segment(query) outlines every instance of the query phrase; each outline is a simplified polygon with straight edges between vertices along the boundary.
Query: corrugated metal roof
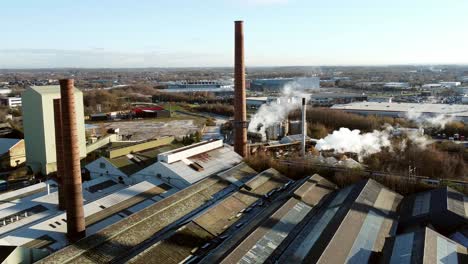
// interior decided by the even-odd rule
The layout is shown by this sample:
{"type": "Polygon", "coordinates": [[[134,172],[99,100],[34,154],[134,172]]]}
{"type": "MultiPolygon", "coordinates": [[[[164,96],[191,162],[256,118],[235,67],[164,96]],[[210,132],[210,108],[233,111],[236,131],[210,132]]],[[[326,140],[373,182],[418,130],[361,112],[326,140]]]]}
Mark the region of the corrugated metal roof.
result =
{"type": "Polygon", "coordinates": [[[434,104],[402,103],[390,103],[368,102],[355,102],[351,103],[342,105],[334,105],[332,109],[346,110],[369,111],[387,111],[404,112],[427,113],[442,114],[460,116],[468,116],[468,105],[460,105],[438,104],[434,104]]]}
{"type": "Polygon", "coordinates": [[[211,175],[222,171],[227,170],[238,164],[242,161],[242,157],[233,151],[231,147],[224,146],[224,147],[216,149],[194,156],[190,157],[186,159],[190,162],[196,162],[204,169],[200,171],[197,171],[190,167],[187,163],[182,160],[169,164],[164,162],[160,162],[162,166],[163,166],[172,171],[180,177],[186,181],[191,184],[196,182],[206,177],[211,175]]]}

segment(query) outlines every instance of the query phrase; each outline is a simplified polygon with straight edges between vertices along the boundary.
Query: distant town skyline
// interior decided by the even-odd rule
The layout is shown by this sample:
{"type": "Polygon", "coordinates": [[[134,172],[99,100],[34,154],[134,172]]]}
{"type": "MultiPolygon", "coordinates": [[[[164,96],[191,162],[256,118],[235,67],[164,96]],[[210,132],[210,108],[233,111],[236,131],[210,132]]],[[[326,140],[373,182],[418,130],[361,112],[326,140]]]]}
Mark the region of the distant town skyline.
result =
{"type": "Polygon", "coordinates": [[[468,7],[468,1],[458,0],[394,0],[390,1],[378,0],[332,0],[328,1],[306,0],[222,0],[193,1],[188,0],[160,1],[143,0],[134,2],[121,0],[90,1],[48,0],[41,1],[21,0],[1,2],[2,15],[0,19],[2,40],[0,44],[0,68],[133,68],[156,67],[229,67],[233,65],[234,20],[245,20],[246,66],[290,66],[440,64],[468,64],[468,43],[466,11],[468,7]]]}

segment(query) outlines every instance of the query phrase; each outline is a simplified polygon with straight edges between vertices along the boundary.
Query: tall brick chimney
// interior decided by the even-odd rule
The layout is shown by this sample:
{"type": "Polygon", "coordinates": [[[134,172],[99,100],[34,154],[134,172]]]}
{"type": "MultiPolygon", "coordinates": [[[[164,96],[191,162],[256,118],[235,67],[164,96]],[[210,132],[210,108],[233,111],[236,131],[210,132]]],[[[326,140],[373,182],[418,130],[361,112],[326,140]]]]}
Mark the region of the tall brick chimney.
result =
{"type": "Polygon", "coordinates": [[[83,204],[82,186],[80,162],[80,157],[78,141],[78,131],[77,127],[76,114],[74,90],[74,81],[71,79],[64,79],[59,81],[61,94],[62,129],[64,166],[65,170],[64,181],[66,196],[67,230],[67,235],[72,243],[86,236],[85,222],[83,204]]]}
{"type": "Polygon", "coordinates": [[[58,191],[58,196],[59,200],[58,205],[59,210],[65,210],[66,206],[65,197],[64,182],[65,172],[63,146],[62,124],[61,99],[53,99],[54,117],[55,134],[56,154],[57,173],[58,191]]]}
{"type": "Polygon", "coordinates": [[[235,21],[235,56],[234,83],[235,87],[234,108],[234,150],[243,157],[247,157],[247,133],[246,110],[245,74],[244,53],[244,44],[243,21],[235,21]]]}

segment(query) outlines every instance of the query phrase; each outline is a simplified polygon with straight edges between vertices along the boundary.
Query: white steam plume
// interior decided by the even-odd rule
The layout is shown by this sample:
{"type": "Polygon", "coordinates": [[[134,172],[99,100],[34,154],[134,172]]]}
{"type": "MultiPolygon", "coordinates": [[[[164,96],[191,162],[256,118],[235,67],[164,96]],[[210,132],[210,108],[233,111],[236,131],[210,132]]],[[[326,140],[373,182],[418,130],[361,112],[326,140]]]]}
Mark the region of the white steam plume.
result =
{"type": "Polygon", "coordinates": [[[386,123],[382,131],[374,130],[373,132],[361,134],[359,130],[351,130],[347,128],[341,128],[333,133],[318,141],[315,147],[318,151],[325,150],[334,150],[335,153],[341,153],[350,152],[358,154],[358,157],[361,162],[364,157],[380,152],[386,146],[393,152],[391,137],[396,135],[405,134],[407,138],[403,139],[400,143],[400,150],[403,151],[407,148],[407,139],[420,148],[425,149],[430,144],[434,142],[423,135],[422,130],[410,129],[396,129],[386,123]]]}
{"type": "Polygon", "coordinates": [[[351,130],[347,128],[340,128],[339,130],[335,131],[324,138],[319,140],[315,146],[317,150],[333,150],[337,153],[352,152],[357,153],[360,160],[369,155],[380,152],[383,147],[391,147],[390,134],[389,128],[382,131],[375,130],[371,133],[367,133],[361,134],[361,130],[351,130]]]}
{"type": "Polygon", "coordinates": [[[251,119],[248,127],[248,131],[253,132],[257,132],[261,134],[264,140],[266,136],[265,130],[269,127],[275,124],[284,120],[292,110],[299,108],[301,104],[301,98],[306,98],[307,102],[311,96],[303,91],[309,87],[304,87],[296,82],[292,82],[285,85],[283,89],[280,97],[275,101],[262,105],[256,113],[251,119]]]}
{"type": "Polygon", "coordinates": [[[406,117],[411,120],[416,122],[421,127],[432,127],[444,129],[447,124],[455,120],[453,115],[446,115],[442,114],[435,116],[428,116],[420,112],[417,112],[413,110],[414,111],[409,111],[406,113],[406,117]]]}

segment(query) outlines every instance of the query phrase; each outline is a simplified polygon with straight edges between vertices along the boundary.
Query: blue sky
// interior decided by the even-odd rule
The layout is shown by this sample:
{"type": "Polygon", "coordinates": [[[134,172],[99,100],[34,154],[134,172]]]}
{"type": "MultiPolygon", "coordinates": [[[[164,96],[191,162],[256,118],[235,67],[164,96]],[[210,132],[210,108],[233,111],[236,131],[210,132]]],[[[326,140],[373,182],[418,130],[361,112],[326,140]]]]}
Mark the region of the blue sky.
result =
{"type": "Polygon", "coordinates": [[[246,62],[248,66],[315,65],[370,65],[403,64],[468,64],[468,0],[460,0],[197,0],[72,0],[17,0],[0,2],[0,32],[0,68],[77,67],[154,67],[233,66],[233,20],[245,20],[245,38],[246,62]]]}

